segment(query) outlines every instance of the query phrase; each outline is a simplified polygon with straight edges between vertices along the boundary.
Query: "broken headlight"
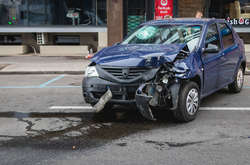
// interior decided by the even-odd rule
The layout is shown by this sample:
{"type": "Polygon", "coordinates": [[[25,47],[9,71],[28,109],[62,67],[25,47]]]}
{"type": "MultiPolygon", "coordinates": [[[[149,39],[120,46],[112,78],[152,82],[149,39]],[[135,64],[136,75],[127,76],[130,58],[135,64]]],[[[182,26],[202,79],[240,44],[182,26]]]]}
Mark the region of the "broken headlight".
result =
{"type": "Polygon", "coordinates": [[[99,75],[95,66],[91,66],[87,67],[87,68],[85,72],[85,77],[99,77],[99,75]]]}

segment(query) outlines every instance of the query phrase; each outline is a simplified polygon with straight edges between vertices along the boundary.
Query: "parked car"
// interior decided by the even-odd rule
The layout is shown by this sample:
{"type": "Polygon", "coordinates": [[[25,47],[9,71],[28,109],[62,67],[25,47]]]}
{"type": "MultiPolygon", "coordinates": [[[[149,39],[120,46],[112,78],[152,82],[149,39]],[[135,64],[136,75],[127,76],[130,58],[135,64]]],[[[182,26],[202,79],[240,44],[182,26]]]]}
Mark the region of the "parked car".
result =
{"type": "Polygon", "coordinates": [[[83,95],[86,102],[94,106],[98,112],[103,109],[107,109],[116,104],[135,104],[144,117],[151,120],[155,120],[152,110],[159,108],[173,111],[174,116],[178,121],[186,122],[194,120],[199,109],[201,99],[223,88],[228,86],[229,90],[235,93],[240,92],[243,85],[246,60],[244,49],[244,44],[230,24],[224,20],[218,19],[171,19],[167,20],[153,21],[143,24],[133,33],[122,42],[111,47],[105,48],[96,54],[91,60],[92,62],[87,69],[82,83],[83,95]]]}

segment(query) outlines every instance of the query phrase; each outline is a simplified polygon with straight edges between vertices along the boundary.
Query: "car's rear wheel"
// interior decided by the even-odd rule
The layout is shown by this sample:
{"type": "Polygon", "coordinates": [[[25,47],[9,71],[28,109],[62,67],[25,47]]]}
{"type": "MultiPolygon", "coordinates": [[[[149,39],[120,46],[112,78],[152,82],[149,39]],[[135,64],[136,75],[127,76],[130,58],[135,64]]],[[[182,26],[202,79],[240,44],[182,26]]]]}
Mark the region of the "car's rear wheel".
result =
{"type": "Polygon", "coordinates": [[[191,121],[195,119],[200,105],[200,91],[198,85],[194,82],[187,82],[189,83],[185,83],[180,90],[179,97],[179,101],[177,110],[174,111],[174,115],[175,119],[181,122],[187,122],[191,121]]]}
{"type": "Polygon", "coordinates": [[[234,80],[233,83],[229,84],[228,87],[231,92],[235,93],[239,93],[241,90],[243,86],[244,80],[244,73],[242,65],[238,70],[234,80]]]}

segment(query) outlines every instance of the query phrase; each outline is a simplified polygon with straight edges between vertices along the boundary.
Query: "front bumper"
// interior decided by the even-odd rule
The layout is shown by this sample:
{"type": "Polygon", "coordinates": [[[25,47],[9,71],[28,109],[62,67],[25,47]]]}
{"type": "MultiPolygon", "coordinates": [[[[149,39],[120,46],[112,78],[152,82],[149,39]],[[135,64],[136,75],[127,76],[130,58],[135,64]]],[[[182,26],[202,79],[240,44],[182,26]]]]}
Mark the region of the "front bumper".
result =
{"type": "Polygon", "coordinates": [[[110,89],[113,95],[112,99],[108,102],[110,103],[119,104],[135,104],[135,94],[140,84],[120,84],[111,82],[98,77],[92,77],[90,78],[84,78],[82,84],[83,96],[86,102],[93,105],[97,103],[101,97],[108,89],[110,89]]]}

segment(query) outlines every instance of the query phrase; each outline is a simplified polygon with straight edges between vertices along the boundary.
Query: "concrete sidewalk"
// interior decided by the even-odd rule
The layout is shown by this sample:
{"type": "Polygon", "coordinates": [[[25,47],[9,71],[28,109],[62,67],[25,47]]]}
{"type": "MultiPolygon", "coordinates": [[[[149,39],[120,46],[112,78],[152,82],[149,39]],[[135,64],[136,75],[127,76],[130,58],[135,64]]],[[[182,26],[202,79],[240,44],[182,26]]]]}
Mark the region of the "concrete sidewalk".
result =
{"type": "Polygon", "coordinates": [[[90,62],[82,57],[51,57],[29,56],[22,56],[18,55],[20,56],[10,56],[0,57],[0,74],[83,74],[86,68],[90,62]]]}

